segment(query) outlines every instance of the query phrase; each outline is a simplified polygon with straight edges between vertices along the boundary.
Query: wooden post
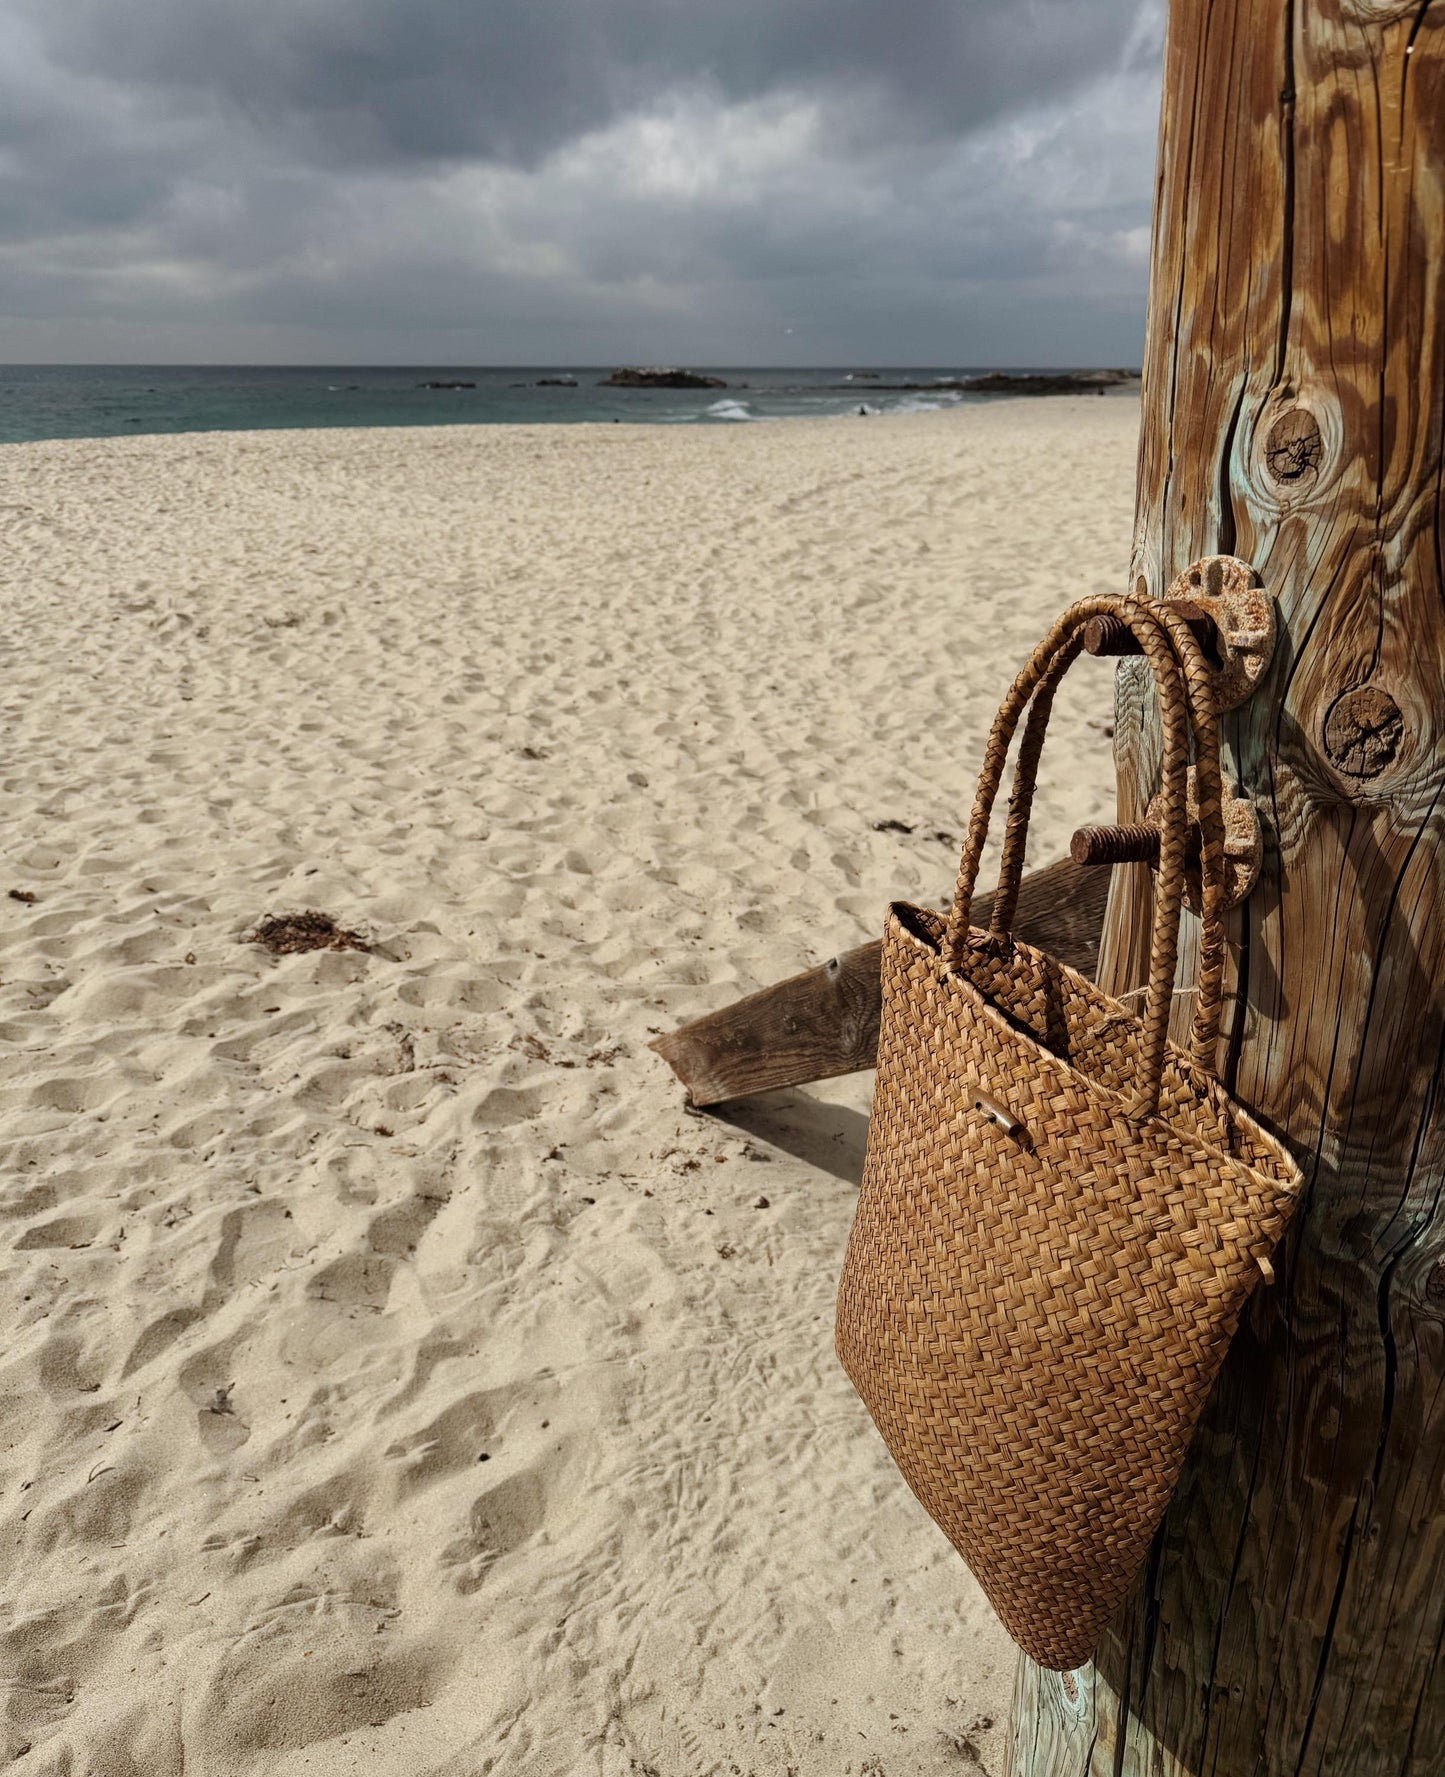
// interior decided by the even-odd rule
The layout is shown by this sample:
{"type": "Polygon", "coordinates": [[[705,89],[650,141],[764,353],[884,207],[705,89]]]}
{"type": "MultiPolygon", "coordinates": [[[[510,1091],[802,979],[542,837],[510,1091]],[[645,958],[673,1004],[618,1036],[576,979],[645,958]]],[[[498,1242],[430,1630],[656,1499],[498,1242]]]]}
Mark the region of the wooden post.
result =
{"type": "MultiPolygon", "coordinates": [[[[1235,1000],[1223,1056],[1238,1096],[1291,1139],[1309,1174],[1275,1288],[1259,1292],[1245,1319],[1147,1570],[1092,1667],[1061,1677],[1023,1665],[1016,1694],[1011,1772],[1028,1777],[1439,1777],[1445,1763],[1445,1145],[1441,1106],[1445,1024],[1445,513],[1442,497],[1442,406],[1445,402],[1445,0],[1172,0],[1159,161],[1133,576],[1154,597],[1193,559],[1228,552],[1252,562],[1279,600],[1282,640],[1261,689],[1223,723],[1228,764],[1262,808],[1268,840],[1264,879],[1234,919],[1235,1000]]],[[[1102,984],[1118,992],[1140,981],[1148,882],[1138,868],[1117,871],[1100,964],[1102,984]]],[[[1157,753],[1138,670],[1119,673],[1120,819],[1138,818],[1157,753]]]]}

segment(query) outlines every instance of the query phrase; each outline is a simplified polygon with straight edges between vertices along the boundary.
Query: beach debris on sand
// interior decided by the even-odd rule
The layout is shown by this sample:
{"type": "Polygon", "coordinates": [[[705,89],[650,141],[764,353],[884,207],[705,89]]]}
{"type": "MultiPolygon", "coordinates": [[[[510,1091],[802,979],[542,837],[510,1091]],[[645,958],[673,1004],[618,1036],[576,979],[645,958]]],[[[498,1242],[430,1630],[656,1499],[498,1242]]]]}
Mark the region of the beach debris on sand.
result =
{"type": "Polygon", "coordinates": [[[306,910],[299,913],[266,916],[245,938],[243,942],[263,945],[272,955],[287,955],[319,950],[354,950],[368,952],[372,947],[362,934],[340,926],[331,915],[317,910],[306,910]]]}

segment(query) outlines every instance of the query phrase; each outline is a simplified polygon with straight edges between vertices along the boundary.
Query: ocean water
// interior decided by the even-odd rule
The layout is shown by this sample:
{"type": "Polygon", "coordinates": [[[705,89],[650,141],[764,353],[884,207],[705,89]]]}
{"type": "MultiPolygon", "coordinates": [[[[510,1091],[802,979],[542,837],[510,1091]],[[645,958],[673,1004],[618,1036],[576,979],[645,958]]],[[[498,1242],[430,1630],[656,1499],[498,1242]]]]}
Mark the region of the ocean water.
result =
{"type": "Polygon", "coordinates": [[[832,369],[695,369],[726,379],[727,390],[689,391],[633,390],[599,387],[612,368],[86,366],[0,366],[0,442],[199,431],[507,423],[631,422],[712,425],[813,416],[905,412],[982,399],[946,391],[889,391],[874,384],[931,382],[977,374],[971,367],[832,369]],[[575,377],[576,387],[538,387],[541,378],[575,377]],[[426,382],[472,383],[472,388],[428,389],[426,382]]]}

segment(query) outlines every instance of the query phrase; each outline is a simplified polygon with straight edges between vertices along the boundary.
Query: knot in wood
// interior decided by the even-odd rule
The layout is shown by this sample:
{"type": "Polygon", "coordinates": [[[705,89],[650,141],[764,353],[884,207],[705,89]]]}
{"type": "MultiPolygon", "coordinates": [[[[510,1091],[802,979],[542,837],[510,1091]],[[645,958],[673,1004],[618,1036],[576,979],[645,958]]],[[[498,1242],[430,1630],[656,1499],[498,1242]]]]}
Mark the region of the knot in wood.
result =
{"type": "Polygon", "coordinates": [[[1343,693],[1330,707],[1324,725],[1324,746],[1332,764],[1343,775],[1369,780],[1383,773],[1394,761],[1404,735],[1404,720],[1398,705],[1388,692],[1374,685],[1364,685],[1343,693]]]}
{"type": "Polygon", "coordinates": [[[1428,1300],[1435,1304],[1445,1303],[1445,1258],[1436,1262],[1428,1275],[1425,1292],[1428,1300]]]}
{"type": "Polygon", "coordinates": [[[1266,436],[1264,454],[1267,471],[1276,482],[1295,488],[1309,487],[1317,479],[1324,452],[1324,442],[1317,420],[1305,409],[1296,407],[1287,410],[1275,419],[1266,436]]]}

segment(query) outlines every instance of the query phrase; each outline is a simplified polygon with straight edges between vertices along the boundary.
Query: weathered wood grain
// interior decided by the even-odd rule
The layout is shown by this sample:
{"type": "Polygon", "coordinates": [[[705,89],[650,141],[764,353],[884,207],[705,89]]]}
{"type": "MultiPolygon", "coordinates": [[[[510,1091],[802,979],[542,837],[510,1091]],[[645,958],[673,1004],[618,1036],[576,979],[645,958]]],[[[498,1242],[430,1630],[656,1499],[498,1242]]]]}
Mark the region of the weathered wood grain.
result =
{"type": "MultiPolygon", "coordinates": [[[[1261,804],[1270,838],[1264,879],[1233,921],[1234,1008],[1223,1059],[1240,1097],[1291,1138],[1309,1177],[1274,1289],[1260,1292],[1242,1327],[1149,1565],[1093,1667],[1062,1678],[1022,1666],[1013,1726],[1013,1777],[1437,1777],[1445,1768],[1445,1098],[1445,816],[1445,508],[1445,0],[1172,0],[1161,133],[1133,575],[1154,596],[1192,559],[1222,551],[1250,560],[1279,597],[1284,636],[1265,685],[1223,724],[1227,764],[1261,804]]],[[[1136,819],[1157,768],[1157,737],[1135,667],[1119,670],[1120,819],[1136,819]]],[[[1101,982],[1117,992],[1141,981],[1148,873],[1119,870],[1101,951],[1101,982]]]]}
{"type": "MultiPolygon", "coordinates": [[[[651,1047],[664,1057],[687,1088],[690,1102],[700,1107],[871,1068],[875,1062],[881,1005],[879,941],[831,958],[825,965],[770,987],[654,1040],[651,1047]]],[[[1093,976],[1108,890],[1108,872],[1063,861],[1026,875],[1021,885],[1017,921],[1019,935],[1093,976]]],[[[987,921],[992,896],[981,896],[976,904],[975,921],[987,921]]]]}
{"type": "Polygon", "coordinates": [[[880,941],[836,955],[822,966],[776,984],[654,1040],[650,1045],[670,1066],[686,1088],[689,1102],[698,1107],[712,1106],[773,1089],[798,1085],[866,1069],[873,1066],[880,1027],[880,941]]]}

